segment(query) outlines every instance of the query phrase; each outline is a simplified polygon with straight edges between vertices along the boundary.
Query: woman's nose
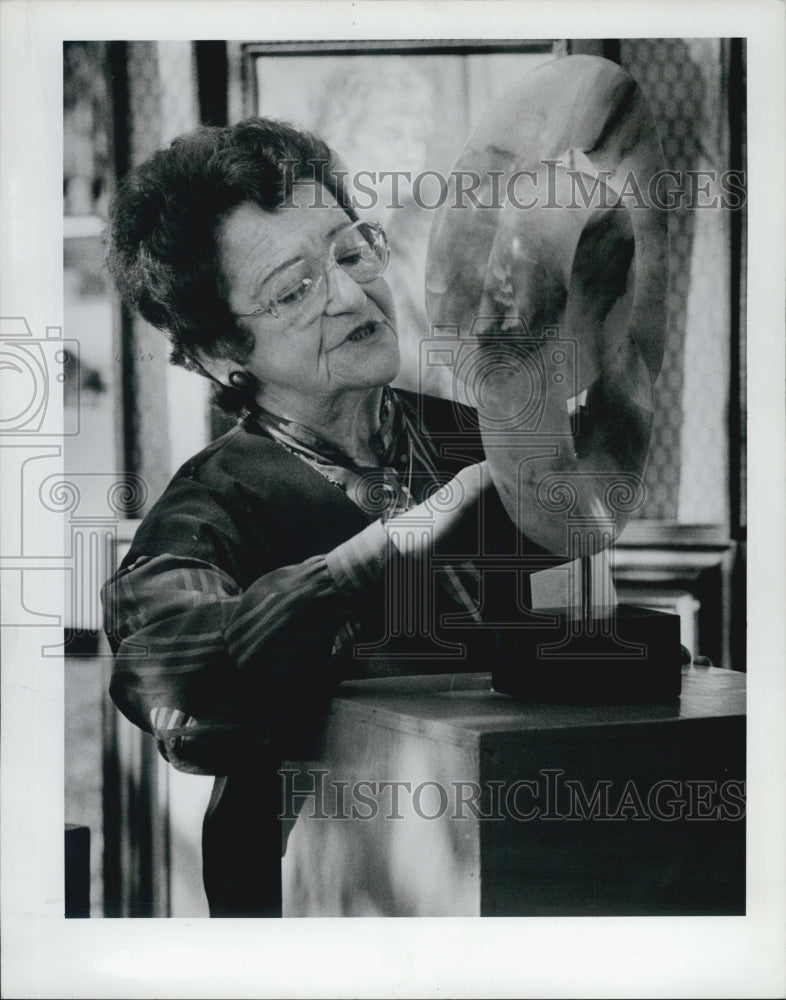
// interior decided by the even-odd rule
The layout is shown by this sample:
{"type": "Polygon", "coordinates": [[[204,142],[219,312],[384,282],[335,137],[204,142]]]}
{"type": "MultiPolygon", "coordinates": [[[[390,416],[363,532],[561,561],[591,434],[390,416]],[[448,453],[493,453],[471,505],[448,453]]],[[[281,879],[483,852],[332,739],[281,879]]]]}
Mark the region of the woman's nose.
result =
{"type": "Polygon", "coordinates": [[[325,281],[326,279],[327,299],[325,313],[332,314],[355,311],[365,306],[365,294],[361,286],[333,260],[326,268],[325,281]]]}

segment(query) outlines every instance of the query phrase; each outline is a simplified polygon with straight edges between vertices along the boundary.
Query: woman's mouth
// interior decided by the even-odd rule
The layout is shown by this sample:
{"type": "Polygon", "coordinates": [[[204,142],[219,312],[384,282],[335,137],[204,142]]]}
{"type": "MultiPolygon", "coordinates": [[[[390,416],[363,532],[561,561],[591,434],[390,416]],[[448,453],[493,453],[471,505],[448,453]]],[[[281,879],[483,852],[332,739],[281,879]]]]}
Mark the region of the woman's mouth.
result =
{"type": "Polygon", "coordinates": [[[348,342],[359,342],[366,339],[372,335],[380,328],[380,324],[376,321],[369,321],[352,330],[349,335],[344,340],[348,342]]]}

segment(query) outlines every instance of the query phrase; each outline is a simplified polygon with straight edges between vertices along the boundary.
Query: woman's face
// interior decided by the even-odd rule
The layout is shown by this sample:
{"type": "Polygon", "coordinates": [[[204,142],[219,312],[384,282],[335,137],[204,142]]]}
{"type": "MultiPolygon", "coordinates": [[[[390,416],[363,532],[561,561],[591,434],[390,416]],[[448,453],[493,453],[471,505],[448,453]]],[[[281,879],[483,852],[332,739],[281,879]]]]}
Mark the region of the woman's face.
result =
{"type": "MultiPolygon", "coordinates": [[[[397,375],[400,363],[392,298],[387,284],[381,277],[361,285],[335,264],[326,270],[326,300],[322,313],[311,319],[288,324],[267,312],[237,320],[255,336],[255,347],[244,367],[263,385],[261,403],[265,406],[265,398],[319,401],[351,391],[385,385],[397,375]]],[[[270,283],[284,267],[304,258],[329,261],[329,248],[337,233],[353,223],[328,191],[304,184],[294,186],[291,205],[271,214],[251,202],[241,203],[223,218],[217,230],[218,257],[228,291],[228,306],[234,314],[248,313],[265,304],[260,299],[262,286],[270,283]]]]}

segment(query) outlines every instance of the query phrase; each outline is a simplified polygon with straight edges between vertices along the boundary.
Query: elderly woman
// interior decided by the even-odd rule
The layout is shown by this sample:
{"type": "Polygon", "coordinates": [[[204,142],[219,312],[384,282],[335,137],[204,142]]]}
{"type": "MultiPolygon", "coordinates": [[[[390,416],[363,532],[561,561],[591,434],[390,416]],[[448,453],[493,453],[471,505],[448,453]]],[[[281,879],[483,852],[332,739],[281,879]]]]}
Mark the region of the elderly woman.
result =
{"type": "Polygon", "coordinates": [[[280,122],[251,120],[228,128],[204,128],[184,136],[127,175],[116,197],[110,228],[109,265],[124,300],[172,341],[172,360],[213,380],[220,405],[240,416],[236,427],[184,465],[144,520],[123,563],[104,590],[108,634],[117,658],[110,694],[127,717],[155,737],[160,753],[178,769],[218,776],[203,830],[203,875],[212,915],[272,915],[280,912],[280,795],[278,770],[284,757],[300,753],[340,679],[389,670],[408,672],[485,668],[498,636],[484,626],[485,607],[515,606],[523,595],[488,585],[482,598],[470,555],[517,545],[518,537],[485,477],[482,452],[469,410],[388,388],[400,369],[395,314],[384,276],[388,255],[385,233],[374,223],[358,222],[340,182],[328,169],[332,154],[323,143],[280,122]],[[415,587],[430,616],[425,628],[397,627],[397,615],[415,587]],[[447,482],[438,502],[428,499],[447,482]],[[440,631],[447,612],[454,624],[440,631]]]}

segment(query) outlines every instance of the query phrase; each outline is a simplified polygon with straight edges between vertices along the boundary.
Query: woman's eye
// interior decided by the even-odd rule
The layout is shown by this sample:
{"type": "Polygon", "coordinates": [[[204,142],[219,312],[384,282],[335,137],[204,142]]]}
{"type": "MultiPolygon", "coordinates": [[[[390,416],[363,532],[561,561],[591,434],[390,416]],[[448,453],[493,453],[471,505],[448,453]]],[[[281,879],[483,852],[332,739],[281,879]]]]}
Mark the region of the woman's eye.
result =
{"type": "Polygon", "coordinates": [[[350,267],[360,263],[365,259],[364,247],[358,246],[343,251],[336,256],[337,263],[343,267],[350,267]]]}
{"type": "Polygon", "coordinates": [[[302,300],[309,292],[313,283],[311,278],[305,277],[293,282],[277,292],[276,296],[276,300],[279,305],[287,306],[296,304],[302,300]]]}

